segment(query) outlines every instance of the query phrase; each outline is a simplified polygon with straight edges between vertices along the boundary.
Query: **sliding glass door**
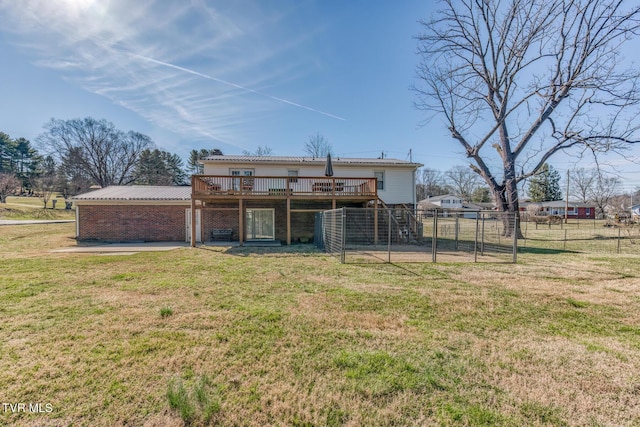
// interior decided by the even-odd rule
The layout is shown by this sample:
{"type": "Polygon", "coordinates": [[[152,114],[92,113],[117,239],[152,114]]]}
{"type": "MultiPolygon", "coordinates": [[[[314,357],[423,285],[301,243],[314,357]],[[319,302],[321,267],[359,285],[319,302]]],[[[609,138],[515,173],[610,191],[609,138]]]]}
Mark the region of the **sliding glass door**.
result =
{"type": "Polygon", "coordinates": [[[263,240],[275,240],[275,230],[274,209],[246,209],[246,228],[247,232],[246,236],[247,240],[252,240],[256,239],[263,240]]]}

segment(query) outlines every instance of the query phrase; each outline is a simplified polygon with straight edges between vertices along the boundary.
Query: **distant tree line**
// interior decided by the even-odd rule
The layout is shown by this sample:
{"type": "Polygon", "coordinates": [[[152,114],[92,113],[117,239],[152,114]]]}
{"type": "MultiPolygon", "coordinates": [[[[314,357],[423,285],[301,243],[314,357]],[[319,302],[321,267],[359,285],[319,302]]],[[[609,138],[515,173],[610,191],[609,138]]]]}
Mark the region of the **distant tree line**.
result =
{"type": "Polygon", "coordinates": [[[418,171],[417,182],[417,199],[421,200],[431,197],[448,194],[453,194],[468,202],[482,203],[491,202],[491,194],[488,187],[483,185],[478,175],[474,173],[472,169],[461,166],[455,166],[444,172],[430,168],[424,168],[418,171]]]}
{"type": "Polygon", "coordinates": [[[44,132],[37,137],[35,146],[25,138],[14,139],[0,131],[0,202],[5,202],[7,195],[17,194],[30,195],[36,194],[42,198],[45,205],[53,193],[60,192],[66,199],[89,190],[92,186],[103,187],[111,185],[188,185],[188,175],[202,172],[198,160],[209,155],[222,154],[219,150],[192,150],[186,169],[180,156],[157,148],[149,136],[133,131],[123,132],[110,122],[87,117],[83,119],[62,120],[53,119],[44,126],[44,132]]]}
{"type": "MultiPolygon", "coordinates": [[[[621,189],[622,183],[618,177],[607,174],[597,168],[593,169],[578,168],[569,171],[569,198],[574,201],[593,204],[600,216],[605,215],[608,210],[619,212],[628,211],[632,204],[640,204],[640,188],[628,193],[623,193],[621,189]]],[[[417,196],[418,200],[446,194],[453,194],[468,202],[491,202],[491,192],[471,169],[463,166],[455,166],[444,172],[429,168],[424,168],[418,171],[417,184],[417,196]]],[[[534,202],[542,202],[564,200],[566,196],[566,180],[561,186],[561,175],[552,165],[544,164],[537,173],[530,178],[524,190],[528,200],[534,202]]]]}

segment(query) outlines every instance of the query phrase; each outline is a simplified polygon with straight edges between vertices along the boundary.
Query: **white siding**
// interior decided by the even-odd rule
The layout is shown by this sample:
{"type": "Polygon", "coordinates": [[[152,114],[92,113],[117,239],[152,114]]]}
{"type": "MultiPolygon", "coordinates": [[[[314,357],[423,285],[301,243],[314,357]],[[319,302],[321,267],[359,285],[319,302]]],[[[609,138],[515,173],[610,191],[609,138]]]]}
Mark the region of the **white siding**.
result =
{"type": "MultiPolygon", "coordinates": [[[[415,187],[413,170],[407,169],[394,168],[392,169],[385,169],[385,183],[384,190],[379,190],[378,193],[379,197],[387,204],[413,204],[415,187]]],[[[373,170],[371,170],[371,177],[373,174],[373,170]]]]}
{"type": "MultiPolygon", "coordinates": [[[[375,177],[374,172],[383,171],[385,178],[384,189],[378,191],[379,198],[388,204],[410,204],[414,202],[415,185],[414,180],[414,169],[410,167],[393,167],[381,165],[379,166],[341,165],[333,163],[334,177],[367,178],[375,177]]],[[[298,170],[298,177],[324,177],[324,165],[306,165],[301,162],[297,164],[268,164],[246,163],[220,164],[204,163],[204,175],[218,175],[227,176],[231,174],[231,170],[245,170],[250,169],[254,171],[254,176],[287,176],[289,170],[298,170]]]]}

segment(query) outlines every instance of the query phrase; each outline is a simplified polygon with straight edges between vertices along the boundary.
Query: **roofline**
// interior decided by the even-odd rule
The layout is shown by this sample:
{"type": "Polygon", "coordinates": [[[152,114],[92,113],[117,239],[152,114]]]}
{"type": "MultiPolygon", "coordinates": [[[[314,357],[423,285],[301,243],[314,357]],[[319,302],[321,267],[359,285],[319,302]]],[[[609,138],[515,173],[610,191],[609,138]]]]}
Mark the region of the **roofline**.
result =
{"type": "Polygon", "coordinates": [[[190,206],[192,200],[188,199],[116,199],[81,199],[73,201],[76,206],[97,205],[152,205],[173,206],[177,205],[190,206]]]}
{"type": "MultiPolygon", "coordinates": [[[[209,156],[199,160],[200,163],[216,163],[259,164],[272,164],[295,165],[306,164],[323,166],[326,162],[325,157],[267,156],[252,156],[230,155],[223,155],[221,156],[209,156]]],[[[344,165],[357,166],[377,166],[375,165],[383,166],[413,168],[418,168],[424,166],[424,164],[396,159],[381,159],[349,158],[336,156],[332,158],[333,165],[344,166],[344,165]]]]}

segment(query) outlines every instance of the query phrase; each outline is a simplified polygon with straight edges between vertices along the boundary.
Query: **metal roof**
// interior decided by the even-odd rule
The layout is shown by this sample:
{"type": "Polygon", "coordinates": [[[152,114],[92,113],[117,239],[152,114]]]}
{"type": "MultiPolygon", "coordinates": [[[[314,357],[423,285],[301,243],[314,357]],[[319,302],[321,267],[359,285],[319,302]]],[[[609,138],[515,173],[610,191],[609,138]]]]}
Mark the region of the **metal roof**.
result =
{"type": "MultiPolygon", "coordinates": [[[[560,208],[564,208],[567,204],[567,202],[563,200],[557,201],[535,202],[520,202],[520,206],[524,207],[532,205],[541,207],[560,208]]],[[[592,203],[585,203],[581,202],[569,201],[567,206],[574,207],[593,207],[596,205],[592,203]]]]}
{"type": "Polygon", "coordinates": [[[154,186],[132,185],[130,186],[110,186],[78,195],[73,198],[73,200],[82,201],[115,200],[140,200],[189,201],[191,198],[191,186],[154,186]]]}
{"type": "MultiPolygon", "coordinates": [[[[326,157],[277,156],[256,156],[234,155],[212,155],[200,160],[204,162],[227,163],[267,163],[298,164],[325,165],[326,157]]],[[[332,158],[332,165],[360,165],[364,166],[368,165],[383,166],[403,166],[420,167],[424,165],[419,163],[403,160],[388,158],[381,159],[369,158],[348,158],[337,156],[332,158]]]]}
{"type": "Polygon", "coordinates": [[[459,197],[453,194],[448,193],[448,194],[429,197],[421,201],[430,202],[430,203],[440,201],[446,199],[458,199],[462,201],[463,200],[459,197]]]}

